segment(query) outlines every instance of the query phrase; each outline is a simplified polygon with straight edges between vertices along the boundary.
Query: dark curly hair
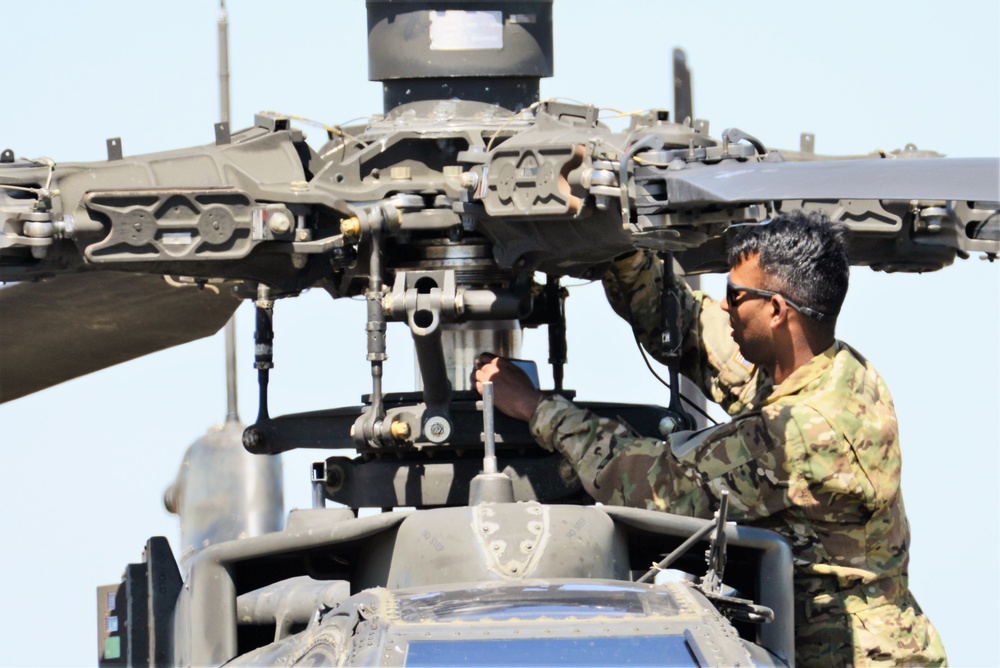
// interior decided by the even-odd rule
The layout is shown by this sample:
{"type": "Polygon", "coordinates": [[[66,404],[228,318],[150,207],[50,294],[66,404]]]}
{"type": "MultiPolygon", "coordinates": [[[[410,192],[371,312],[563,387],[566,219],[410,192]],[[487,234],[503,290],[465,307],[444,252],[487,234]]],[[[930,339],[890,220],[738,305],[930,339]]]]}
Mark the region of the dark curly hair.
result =
{"type": "Polygon", "coordinates": [[[758,258],[758,266],[766,273],[768,285],[761,287],[778,292],[797,303],[829,315],[834,322],[840,311],[848,289],[850,266],[848,254],[848,231],[846,226],[832,221],[822,212],[797,210],[775,216],[769,223],[742,227],[728,245],[728,261],[731,269],[754,255],[758,258]]]}

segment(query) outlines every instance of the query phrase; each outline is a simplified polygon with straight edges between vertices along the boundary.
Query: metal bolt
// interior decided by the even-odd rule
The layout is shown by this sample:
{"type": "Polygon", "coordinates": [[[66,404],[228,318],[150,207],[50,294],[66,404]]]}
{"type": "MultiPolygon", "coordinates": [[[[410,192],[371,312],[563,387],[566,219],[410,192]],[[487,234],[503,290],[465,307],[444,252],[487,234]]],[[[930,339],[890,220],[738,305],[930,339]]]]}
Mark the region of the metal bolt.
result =
{"type": "Polygon", "coordinates": [[[409,424],[403,421],[394,421],[390,427],[390,432],[393,438],[398,441],[405,441],[410,438],[411,430],[409,424]]]}
{"type": "Polygon", "coordinates": [[[254,427],[248,427],[243,434],[242,441],[245,448],[251,451],[261,446],[264,440],[262,431],[254,427]]]}
{"type": "Polygon", "coordinates": [[[276,234],[284,234],[288,232],[292,229],[292,219],[288,214],[282,211],[277,211],[273,212],[270,212],[268,218],[268,226],[271,231],[276,234]]]}
{"type": "Polygon", "coordinates": [[[361,227],[360,220],[356,217],[350,217],[341,222],[340,230],[344,237],[351,239],[359,238],[361,234],[361,227]]]}
{"type": "Polygon", "coordinates": [[[677,420],[671,416],[666,416],[660,420],[658,427],[661,436],[665,437],[672,433],[679,426],[677,420]]]}
{"type": "Polygon", "coordinates": [[[438,416],[429,418],[425,424],[425,432],[428,439],[435,443],[441,443],[445,441],[449,438],[451,431],[451,425],[444,417],[438,416]]]}

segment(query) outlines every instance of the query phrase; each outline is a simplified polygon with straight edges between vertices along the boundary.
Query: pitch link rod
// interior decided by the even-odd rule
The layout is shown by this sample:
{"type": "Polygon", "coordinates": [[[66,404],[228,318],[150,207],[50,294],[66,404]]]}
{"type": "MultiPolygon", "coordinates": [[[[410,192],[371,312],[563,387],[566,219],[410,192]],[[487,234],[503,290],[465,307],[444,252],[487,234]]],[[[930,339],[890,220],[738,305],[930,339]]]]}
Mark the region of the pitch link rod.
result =
{"type": "Polygon", "coordinates": [[[386,348],[386,317],[383,306],[383,300],[381,232],[381,225],[372,225],[370,231],[371,254],[369,266],[369,287],[366,295],[368,320],[366,324],[368,359],[371,364],[372,390],[370,414],[363,427],[364,436],[367,441],[372,442],[379,440],[379,424],[385,417],[382,388],[383,362],[387,359],[386,348]]]}
{"type": "Polygon", "coordinates": [[[257,290],[257,298],[255,302],[256,312],[256,324],[254,336],[255,342],[255,359],[254,366],[258,372],[259,399],[258,412],[256,420],[258,424],[269,419],[268,406],[268,393],[269,371],[273,366],[273,303],[269,286],[259,284],[257,290]]]}

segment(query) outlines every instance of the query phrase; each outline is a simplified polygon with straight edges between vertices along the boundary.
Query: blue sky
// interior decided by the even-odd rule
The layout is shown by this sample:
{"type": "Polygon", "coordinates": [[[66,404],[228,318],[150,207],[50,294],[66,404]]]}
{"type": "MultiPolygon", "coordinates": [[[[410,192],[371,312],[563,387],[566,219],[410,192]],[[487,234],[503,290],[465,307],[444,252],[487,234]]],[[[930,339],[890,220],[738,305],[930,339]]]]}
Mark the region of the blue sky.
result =
{"type": "MultiPolygon", "coordinates": [[[[625,0],[614,4],[555,1],[556,77],[542,82],[543,97],[564,97],[624,110],[671,106],[670,52],[684,46],[694,73],[694,114],[710,121],[713,135],[737,126],[772,146],[797,148],[800,132],[816,133],[816,151],[836,155],[915,145],[957,157],[1000,156],[1000,4],[993,2],[686,3],[625,0]]],[[[164,535],[177,545],[177,525],[159,501],[188,444],[225,416],[221,336],[151,356],[0,406],[0,439],[7,457],[0,471],[0,500],[5,528],[0,565],[9,610],[0,631],[0,665],[84,665],[96,662],[95,586],[118,581],[126,563],[139,560],[147,536],[164,535]]],[[[874,362],[893,392],[901,425],[906,503],[913,530],[911,586],[943,636],[954,666],[999,664],[1000,584],[997,574],[1000,450],[1000,267],[974,258],[929,275],[886,275],[856,268],[838,334],[874,362]]],[[[104,159],[107,137],[121,136],[126,155],[211,143],[218,112],[215,43],[217,5],[210,0],[151,3],[102,0],[93,2],[3,3],[5,93],[0,108],[0,145],[24,156],[70,161],[104,159]]],[[[338,123],[381,112],[381,88],[367,81],[364,4],[358,0],[322,3],[241,0],[230,3],[233,127],[250,125],[254,112],[267,109],[338,123]]],[[[276,368],[272,375],[272,415],[355,403],[370,383],[363,340],[364,307],[315,292],[276,305],[276,368]]],[[[665,403],[667,395],[645,370],[624,324],[616,320],[595,285],[570,289],[568,385],[583,399],[665,403]]],[[[256,399],[252,363],[252,313],[239,310],[241,416],[251,421],[256,399]]],[[[406,329],[390,327],[387,390],[412,389],[413,365],[406,329]]],[[[308,465],[320,452],[285,457],[286,506],[309,506],[308,465]]],[[[528,333],[523,357],[535,357],[549,383],[544,331],[528,333]]],[[[721,295],[721,278],[707,286],[721,295]]]]}

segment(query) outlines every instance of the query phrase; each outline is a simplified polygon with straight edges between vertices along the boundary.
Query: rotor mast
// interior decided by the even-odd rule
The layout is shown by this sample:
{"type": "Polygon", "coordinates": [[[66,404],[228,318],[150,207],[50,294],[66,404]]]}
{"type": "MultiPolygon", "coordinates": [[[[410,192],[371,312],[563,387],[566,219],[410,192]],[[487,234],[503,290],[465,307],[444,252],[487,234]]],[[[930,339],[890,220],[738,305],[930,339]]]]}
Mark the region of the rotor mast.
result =
{"type": "MultiPolygon", "coordinates": [[[[387,115],[404,105],[419,115],[429,108],[418,103],[457,99],[494,105],[513,112],[523,112],[539,102],[539,79],[553,75],[552,0],[484,1],[472,3],[453,0],[367,0],[369,79],[382,83],[384,111],[387,115]]],[[[414,345],[425,353],[417,356],[417,391],[439,395],[447,383],[452,391],[473,390],[470,380],[477,355],[485,350],[507,357],[520,357],[522,325],[515,319],[470,319],[462,322],[442,321],[438,327],[440,342],[430,354],[415,330],[414,345]],[[441,364],[446,368],[447,380],[440,371],[441,364]]],[[[461,241],[439,241],[424,248],[418,264],[421,271],[456,269],[472,289],[488,288],[494,269],[481,276],[491,254],[482,240],[465,239],[461,241]]]]}

